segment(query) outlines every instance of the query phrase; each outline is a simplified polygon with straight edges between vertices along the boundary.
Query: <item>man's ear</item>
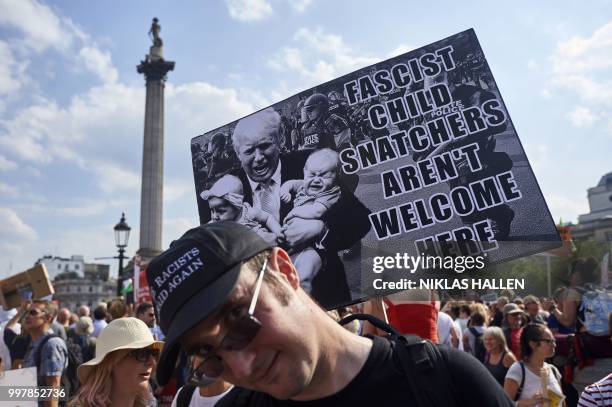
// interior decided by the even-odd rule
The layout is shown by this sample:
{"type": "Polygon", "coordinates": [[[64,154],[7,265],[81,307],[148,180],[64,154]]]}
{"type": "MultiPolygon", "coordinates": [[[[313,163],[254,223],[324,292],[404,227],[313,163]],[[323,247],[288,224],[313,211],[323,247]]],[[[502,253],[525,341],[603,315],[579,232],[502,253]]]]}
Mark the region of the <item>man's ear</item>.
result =
{"type": "Polygon", "coordinates": [[[297,289],[300,285],[300,280],[298,272],[293,264],[289,255],[286,251],[278,247],[272,248],[272,253],[269,260],[271,268],[279,271],[281,275],[285,278],[294,289],[297,289]]]}

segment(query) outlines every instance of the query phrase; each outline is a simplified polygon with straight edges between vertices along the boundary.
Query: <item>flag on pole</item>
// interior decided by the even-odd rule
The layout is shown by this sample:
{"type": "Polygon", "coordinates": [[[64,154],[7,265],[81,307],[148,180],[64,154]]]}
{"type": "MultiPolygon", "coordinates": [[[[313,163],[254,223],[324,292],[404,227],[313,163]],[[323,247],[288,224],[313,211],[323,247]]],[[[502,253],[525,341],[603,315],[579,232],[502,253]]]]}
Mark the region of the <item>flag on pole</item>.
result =
{"type": "Polygon", "coordinates": [[[132,292],[133,292],[133,281],[132,277],[122,281],[123,287],[121,291],[122,294],[126,294],[132,292]]]}

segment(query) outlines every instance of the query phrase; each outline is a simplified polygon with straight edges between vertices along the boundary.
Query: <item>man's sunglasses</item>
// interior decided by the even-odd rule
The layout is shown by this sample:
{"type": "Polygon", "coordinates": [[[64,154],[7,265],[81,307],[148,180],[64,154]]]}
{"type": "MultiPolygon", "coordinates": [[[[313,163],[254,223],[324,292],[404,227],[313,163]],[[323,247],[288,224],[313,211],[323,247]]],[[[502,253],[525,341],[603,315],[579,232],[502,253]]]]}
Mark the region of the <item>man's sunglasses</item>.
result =
{"type": "Polygon", "coordinates": [[[48,314],[47,313],[47,312],[39,310],[40,309],[31,309],[27,311],[26,310],[26,315],[29,315],[35,317],[36,317],[48,314]]]}
{"type": "MultiPolygon", "coordinates": [[[[254,312],[262,283],[265,270],[269,259],[265,259],[263,266],[259,273],[252,298],[246,315],[244,315],[230,324],[225,335],[218,348],[225,351],[238,351],[244,349],[255,337],[263,324],[254,316],[254,312]]],[[[223,361],[218,355],[214,355],[212,347],[208,346],[204,346],[191,353],[205,358],[192,372],[189,379],[194,383],[210,383],[212,379],[219,377],[223,371],[223,361]]]]}
{"type": "Polygon", "coordinates": [[[160,350],[152,348],[143,348],[139,349],[133,349],[127,354],[132,357],[138,361],[143,363],[147,363],[151,355],[158,361],[160,354],[160,350]]]}

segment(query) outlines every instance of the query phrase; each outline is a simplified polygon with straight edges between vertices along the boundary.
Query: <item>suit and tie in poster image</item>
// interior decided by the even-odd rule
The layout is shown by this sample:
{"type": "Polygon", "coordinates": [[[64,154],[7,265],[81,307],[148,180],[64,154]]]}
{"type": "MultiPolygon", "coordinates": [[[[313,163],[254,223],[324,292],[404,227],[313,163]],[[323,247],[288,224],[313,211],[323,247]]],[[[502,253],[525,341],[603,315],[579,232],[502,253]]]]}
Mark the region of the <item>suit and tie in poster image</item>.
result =
{"type": "Polygon", "coordinates": [[[286,249],[299,270],[302,286],[326,308],[334,308],[379,294],[371,287],[374,278],[392,282],[416,276],[400,271],[398,265],[373,274],[375,259],[403,256],[429,256],[448,258],[483,255],[487,263],[498,263],[558,246],[559,236],[473,29],[360,70],[305,91],[241,119],[193,138],[191,145],[194,176],[201,225],[226,219],[247,225],[265,239],[286,249]]]}

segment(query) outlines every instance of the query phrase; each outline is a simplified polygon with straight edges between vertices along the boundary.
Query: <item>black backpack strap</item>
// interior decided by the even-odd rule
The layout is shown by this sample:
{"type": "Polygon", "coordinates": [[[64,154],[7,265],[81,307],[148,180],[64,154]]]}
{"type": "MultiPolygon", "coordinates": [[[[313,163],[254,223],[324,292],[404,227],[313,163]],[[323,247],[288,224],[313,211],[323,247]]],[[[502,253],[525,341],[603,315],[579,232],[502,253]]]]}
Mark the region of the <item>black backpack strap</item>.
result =
{"type": "Polygon", "coordinates": [[[453,385],[444,358],[436,345],[413,334],[400,334],[394,327],[371,315],[365,314],[351,314],[338,322],[343,325],[356,319],[368,321],[377,328],[389,333],[387,338],[391,343],[393,350],[393,357],[396,364],[404,373],[419,407],[439,406],[452,407],[456,405],[453,385]]]}
{"type": "Polygon", "coordinates": [[[518,401],[523,391],[525,380],[526,372],[524,363],[522,361],[520,362],[519,362],[521,369],[521,375],[522,373],[520,384],[514,399],[514,401],[518,401]]]}
{"type": "Polygon", "coordinates": [[[197,387],[196,385],[192,384],[186,384],[180,389],[177,397],[177,401],[176,406],[179,407],[188,407],[190,403],[193,394],[197,387]]]}
{"type": "Polygon", "coordinates": [[[419,407],[438,406],[455,406],[454,389],[444,358],[436,345],[415,335],[402,335],[397,338],[394,349],[394,353],[397,357],[419,407]]]}
{"type": "Polygon", "coordinates": [[[479,338],[482,334],[483,333],[477,332],[479,331],[474,328],[476,327],[468,327],[469,330],[475,338],[479,338]]]}
{"type": "Polygon", "coordinates": [[[338,322],[341,326],[349,323],[356,319],[361,320],[367,321],[377,328],[378,328],[392,335],[401,336],[398,330],[389,324],[373,316],[368,314],[363,314],[358,313],[354,314],[351,314],[342,319],[338,322]]]}

